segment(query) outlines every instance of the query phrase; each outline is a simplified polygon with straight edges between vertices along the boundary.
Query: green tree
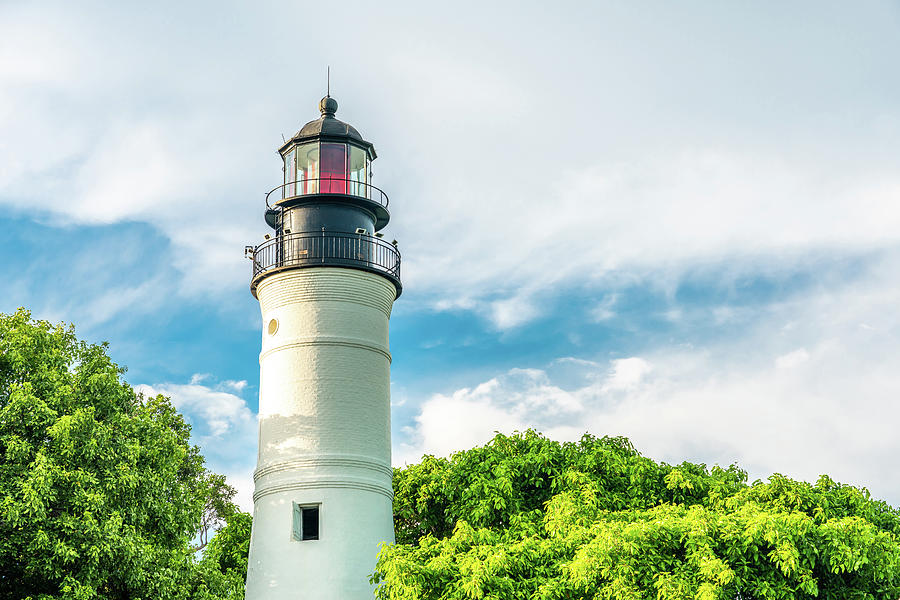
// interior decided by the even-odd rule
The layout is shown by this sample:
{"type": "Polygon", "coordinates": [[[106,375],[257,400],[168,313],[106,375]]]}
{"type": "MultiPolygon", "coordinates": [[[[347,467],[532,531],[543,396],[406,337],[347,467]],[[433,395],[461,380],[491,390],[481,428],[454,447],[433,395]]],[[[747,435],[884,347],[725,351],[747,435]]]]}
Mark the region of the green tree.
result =
{"type": "Polygon", "coordinates": [[[394,471],[396,544],[382,548],[373,580],[380,583],[376,595],[383,600],[566,599],[790,599],[799,598],[896,600],[900,594],[900,512],[871,498],[866,490],[836,483],[823,475],[815,485],[776,475],[748,486],[744,471],[688,463],[672,466],[642,457],[625,438],[584,437],[577,443],[556,443],[530,431],[512,436],[497,435],[489,444],[442,459],[428,456],[419,464],[394,471]]]}
{"type": "Polygon", "coordinates": [[[196,537],[196,543],[193,547],[194,552],[204,550],[208,544],[212,535],[222,527],[237,510],[233,502],[236,490],[226,483],[226,478],[222,475],[207,472],[202,482],[202,495],[205,499],[199,527],[196,537]]]}
{"type": "Polygon", "coordinates": [[[191,542],[202,529],[205,512],[207,529],[220,521],[215,512],[226,510],[231,500],[223,480],[205,471],[198,448],[189,443],[190,428],[165,396],[141,397],[120,379],[123,371],[108,358],[106,347],[77,340],[73,328],[35,320],[22,308],[13,315],[0,315],[0,600],[202,598],[243,597],[234,593],[230,581],[198,563],[191,542]]]}
{"type": "Polygon", "coordinates": [[[235,592],[239,598],[243,598],[244,583],[247,570],[252,518],[250,514],[238,511],[233,511],[225,516],[226,526],[218,530],[205,550],[202,563],[205,567],[220,572],[224,577],[224,585],[235,592]]]}

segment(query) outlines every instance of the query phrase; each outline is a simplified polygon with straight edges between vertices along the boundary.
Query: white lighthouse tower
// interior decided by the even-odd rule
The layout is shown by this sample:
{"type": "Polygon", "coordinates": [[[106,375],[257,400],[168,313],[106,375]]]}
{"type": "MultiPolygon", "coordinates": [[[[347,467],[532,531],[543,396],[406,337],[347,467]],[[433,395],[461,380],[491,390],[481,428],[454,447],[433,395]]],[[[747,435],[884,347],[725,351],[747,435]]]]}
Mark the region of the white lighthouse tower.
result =
{"type": "Polygon", "coordinates": [[[258,466],[255,472],[254,512],[246,589],[247,600],[311,599],[320,600],[371,599],[374,591],[369,581],[380,545],[394,542],[390,450],[390,361],[388,324],[394,299],[401,294],[400,257],[395,244],[385,242],[379,232],[389,222],[388,197],[371,183],[371,163],[376,157],[374,147],[351,126],[334,118],[338,103],[328,95],[319,104],[322,117],[308,123],[278,150],[284,164],[284,183],[267,195],[266,222],[275,230],[262,245],[245,248],[253,263],[251,290],[260,302],[263,329],[260,361],[259,436],[258,466]]]}

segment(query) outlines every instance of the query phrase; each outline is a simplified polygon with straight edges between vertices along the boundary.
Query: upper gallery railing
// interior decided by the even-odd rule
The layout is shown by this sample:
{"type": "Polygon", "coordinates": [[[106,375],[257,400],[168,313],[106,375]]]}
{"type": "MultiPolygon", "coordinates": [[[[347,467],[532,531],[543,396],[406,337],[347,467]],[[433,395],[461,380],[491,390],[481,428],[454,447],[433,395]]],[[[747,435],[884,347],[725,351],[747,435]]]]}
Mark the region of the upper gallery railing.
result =
{"type": "Polygon", "coordinates": [[[387,209],[389,202],[387,194],[380,189],[368,183],[351,179],[333,178],[325,178],[303,179],[287,183],[276,187],[266,194],[266,202],[267,206],[285,199],[291,199],[309,195],[335,195],[352,196],[367,199],[377,203],[387,209]]]}

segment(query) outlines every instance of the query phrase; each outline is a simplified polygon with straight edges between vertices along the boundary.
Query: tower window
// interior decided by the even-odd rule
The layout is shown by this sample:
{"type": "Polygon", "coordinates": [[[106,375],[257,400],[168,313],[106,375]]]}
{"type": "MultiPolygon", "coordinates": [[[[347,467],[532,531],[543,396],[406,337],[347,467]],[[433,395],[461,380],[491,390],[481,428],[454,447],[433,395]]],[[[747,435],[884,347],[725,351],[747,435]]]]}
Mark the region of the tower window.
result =
{"type": "Polygon", "coordinates": [[[293,527],[292,536],[294,540],[302,541],[319,540],[319,505],[299,505],[294,502],[293,523],[293,527]]]}

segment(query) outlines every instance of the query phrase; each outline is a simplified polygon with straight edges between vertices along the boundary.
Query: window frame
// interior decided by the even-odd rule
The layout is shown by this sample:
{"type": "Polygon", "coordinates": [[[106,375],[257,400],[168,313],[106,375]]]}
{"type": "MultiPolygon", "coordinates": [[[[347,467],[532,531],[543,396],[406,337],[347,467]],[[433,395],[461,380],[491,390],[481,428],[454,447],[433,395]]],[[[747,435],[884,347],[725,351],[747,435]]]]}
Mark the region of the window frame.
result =
{"type": "Polygon", "coordinates": [[[320,540],[322,536],[322,502],[302,503],[293,502],[292,519],[292,527],[291,540],[296,541],[306,542],[320,540]],[[303,511],[308,509],[314,509],[318,512],[316,516],[317,522],[317,528],[316,537],[304,538],[303,527],[303,511]]]}

